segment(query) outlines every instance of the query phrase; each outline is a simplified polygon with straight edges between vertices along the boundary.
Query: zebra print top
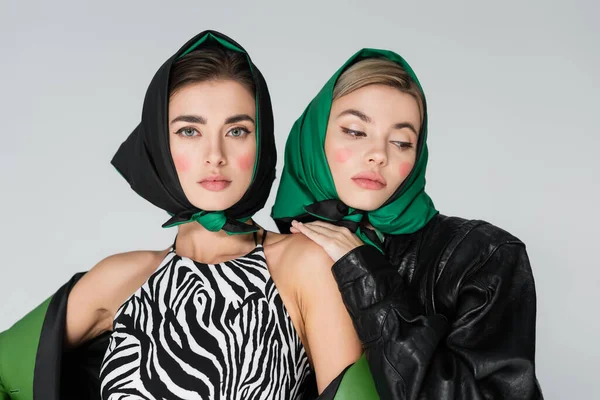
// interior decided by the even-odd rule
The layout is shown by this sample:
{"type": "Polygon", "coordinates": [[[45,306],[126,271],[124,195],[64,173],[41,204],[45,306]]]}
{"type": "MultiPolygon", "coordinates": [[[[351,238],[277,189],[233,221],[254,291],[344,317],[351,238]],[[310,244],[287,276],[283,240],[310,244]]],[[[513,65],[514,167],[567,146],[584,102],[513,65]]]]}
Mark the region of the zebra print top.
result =
{"type": "Polygon", "coordinates": [[[102,400],[142,399],[299,399],[309,386],[310,368],[305,350],[286,310],[268,270],[262,244],[257,243],[256,248],[244,257],[218,264],[203,264],[176,254],[174,246],[153,274],[116,312],[109,344],[102,363],[100,375],[102,400]]]}

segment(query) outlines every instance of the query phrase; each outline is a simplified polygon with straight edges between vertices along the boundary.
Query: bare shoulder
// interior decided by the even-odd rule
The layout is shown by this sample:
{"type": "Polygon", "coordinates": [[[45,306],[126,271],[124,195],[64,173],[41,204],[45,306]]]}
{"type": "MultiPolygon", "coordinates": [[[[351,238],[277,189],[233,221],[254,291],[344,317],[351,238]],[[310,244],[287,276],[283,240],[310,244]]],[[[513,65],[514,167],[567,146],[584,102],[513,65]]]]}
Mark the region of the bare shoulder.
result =
{"type": "Polygon", "coordinates": [[[323,271],[323,267],[329,266],[333,266],[333,261],[321,247],[303,235],[299,234],[284,234],[269,233],[272,241],[267,240],[265,244],[265,250],[268,255],[273,255],[273,259],[276,263],[275,267],[283,268],[296,271],[302,274],[312,272],[323,271]]]}
{"type": "Polygon", "coordinates": [[[112,328],[112,321],[119,306],[143,284],[158,266],[168,250],[164,251],[136,251],[118,254],[107,257],[97,264],[77,282],[69,295],[67,307],[67,316],[65,337],[67,346],[74,347],[112,328]]]}
{"type": "Polygon", "coordinates": [[[305,312],[307,298],[319,298],[328,294],[337,295],[338,290],[331,269],[334,263],[325,251],[318,245],[303,235],[299,234],[289,234],[274,238],[274,242],[265,244],[265,252],[271,273],[278,284],[293,292],[300,309],[305,312]]]}
{"type": "MultiPolygon", "coordinates": [[[[158,266],[169,250],[163,251],[134,251],[112,255],[104,259],[97,264],[86,274],[81,279],[74,287],[72,291],[85,291],[88,296],[94,297],[100,296],[102,304],[100,308],[110,310],[115,307],[113,303],[123,301],[133,293],[137,288],[141,286],[158,266]]],[[[116,307],[120,306],[120,302],[116,307]]]]}
{"type": "Polygon", "coordinates": [[[97,278],[104,280],[113,278],[118,280],[122,280],[139,274],[143,274],[146,269],[150,268],[158,262],[165,256],[168,250],[163,251],[134,251],[112,255],[102,260],[92,268],[86,276],[97,278]]]}

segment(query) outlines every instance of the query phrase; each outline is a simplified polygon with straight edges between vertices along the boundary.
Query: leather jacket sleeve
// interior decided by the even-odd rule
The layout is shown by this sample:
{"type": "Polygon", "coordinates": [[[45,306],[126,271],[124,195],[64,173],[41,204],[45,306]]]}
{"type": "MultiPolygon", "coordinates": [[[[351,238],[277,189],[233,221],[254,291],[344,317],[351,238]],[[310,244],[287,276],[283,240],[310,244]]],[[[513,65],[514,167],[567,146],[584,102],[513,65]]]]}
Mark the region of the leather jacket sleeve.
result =
{"type": "Polygon", "coordinates": [[[364,348],[381,399],[538,399],[543,398],[534,373],[536,298],[532,273],[524,244],[518,243],[501,243],[491,250],[483,261],[472,265],[474,261],[458,257],[468,271],[451,287],[439,287],[438,283],[444,279],[428,279],[432,297],[442,299],[428,311],[414,299],[418,297],[397,271],[377,249],[365,245],[351,251],[334,265],[332,270],[364,348]]]}

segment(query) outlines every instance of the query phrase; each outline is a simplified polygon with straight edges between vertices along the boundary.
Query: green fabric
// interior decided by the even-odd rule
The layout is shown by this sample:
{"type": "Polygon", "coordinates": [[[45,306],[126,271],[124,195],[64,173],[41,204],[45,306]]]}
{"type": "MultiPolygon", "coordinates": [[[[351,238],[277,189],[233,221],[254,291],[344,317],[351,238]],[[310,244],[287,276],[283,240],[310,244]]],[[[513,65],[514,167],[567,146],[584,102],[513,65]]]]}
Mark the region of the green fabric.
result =
{"type": "Polygon", "coordinates": [[[10,398],[8,392],[3,383],[0,374],[0,400],[10,400],[10,398]]]}
{"type": "Polygon", "coordinates": [[[167,228],[187,223],[192,221],[196,221],[208,230],[214,232],[221,230],[225,224],[227,219],[223,212],[217,212],[207,213],[206,211],[202,211],[192,215],[190,219],[186,221],[177,222],[163,227],[167,228]]]}
{"type": "Polygon", "coordinates": [[[233,44],[214,35],[210,33],[207,33],[181,55],[180,58],[188,54],[194,50],[203,43],[211,40],[215,41],[224,47],[230,50],[244,53],[243,50],[233,44]]]}
{"type": "Polygon", "coordinates": [[[0,394],[4,389],[5,393],[0,399],[27,400],[33,400],[33,383],[35,363],[42,327],[51,297],[17,322],[10,328],[0,334],[0,394]]]}
{"type": "MultiPolygon", "coordinates": [[[[327,161],[324,148],[325,138],[335,84],[338,78],[350,65],[367,58],[386,58],[401,65],[420,87],[419,81],[411,68],[402,57],[391,51],[372,49],[362,49],[354,55],[334,74],[311,102],[292,128],[286,144],[284,169],[281,178],[276,199],[271,214],[274,219],[298,217],[307,213],[305,207],[324,200],[339,199],[327,161]]],[[[368,216],[369,222],[382,234],[410,234],[422,228],[437,212],[430,197],[425,193],[425,173],[428,156],[427,141],[427,118],[425,114],[422,128],[418,139],[423,142],[420,154],[411,173],[404,184],[403,189],[379,209],[364,213],[368,216]]],[[[352,221],[363,216],[351,208],[343,219],[352,221]]],[[[356,233],[366,243],[374,245],[359,228],[356,233]]]]}
{"type": "MultiPolygon", "coordinates": [[[[224,211],[214,211],[210,212],[202,211],[195,214],[188,220],[162,226],[168,228],[194,221],[201,224],[205,228],[210,231],[216,232],[222,229],[227,220],[224,211]]],[[[252,70],[252,64],[248,56],[243,50],[231,43],[209,33],[200,39],[180,56],[180,58],[190,53],[203,43],[209,41],[213,41],[230,50],[240,52],[245,54],[249,65],[252,70]]],[[[260,149],[260,137],[258,129],[259,111],[257,106],[255,116],[257,129],[255,135],[257,154],[253,169],[252,183],[255,177],[258,164],[258,149],[260,149]]],[[[241,232],[234,232],[226,231],[229,235],[240,234],[246,234],[249,232],[258,232],[258,227],[257,229],[241,232]]],[[[239,221],[244,222],[251,217],[239,221]]],[[[255,96],[255,101],[258,105],[258,100],[255,96]]]]}
{"type": "MultiPolygon", "coordinates": [[[[202,225],[206,229],[213,232],[221,231],[228,220],[223,211],[217,211],[211,212],[201,211],[192,215],[189,220],[176,222],[171,224],[165,225],[162,227],[167,228],[172,227],[190,222],[195,221],[202,225]]],[[[242,234],[246,234],[249,232],[256,232],[260,229],[255,226],[248,225],[248,228],[244,231],[237,232],[225,231],[228,235],[242,234]]],[[[238,220],[238,221],[244,223],[251,217],[238,220]]]]}
{"type": "Polygon", "coordinates": [[[379,398],[365,355],[364,355],[346,371],[335,395],[334,400],[378,400],[379,398]]]}

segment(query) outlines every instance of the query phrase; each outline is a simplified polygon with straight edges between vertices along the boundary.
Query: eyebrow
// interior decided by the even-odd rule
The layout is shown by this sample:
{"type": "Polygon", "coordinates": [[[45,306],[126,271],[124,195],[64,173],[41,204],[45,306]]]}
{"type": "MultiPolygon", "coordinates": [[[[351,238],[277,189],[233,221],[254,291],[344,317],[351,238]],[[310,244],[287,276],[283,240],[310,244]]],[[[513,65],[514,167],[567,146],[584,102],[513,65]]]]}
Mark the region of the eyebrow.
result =
{"type": "MultiPolygon", "coordinates": [[[[207,122],[205,118],[201,116],[195,115],[182,115],[175,118],[171,121],[171,125],[177,122],[184,122],[201,124],[205,125],[207,122]]],[[[254,119],[249,116],[250,115],[244,114],[240,114],[229,117],[225,120],[225,124],[230,124],[239,122],[244,121],[249,121],[255,123],[254,119]]]]}
{"type": "Polygon", "coordinates": [[[362,112],[355,109],[347,109],[339,114],[337,118],[340,118],[341,116],[348,115],[352,115],[357,117],[366,123],[370,123],[372,122],[371,118],[362,112]]]}
{"type": "Polygon", "coordinates": [[[246,114],[239,114],[227,118],[225,121],[225,124],[230,124],[239,122],[243,121],[247,121],[251,122],[255,125],[255,122],[253,118],[246,114]]]}
{"type": "Polygon", "coordinates": [[[411,123],[407,122],[401,122],[403,123],[398,123],[394,125],[394,129],[402,129],[407,128],[411,130],[418,136],[418,133],[414,126],[411,123]]]}
{"type": "MultiPolygon", "coordinates": [[[[339,118],[345,115],[352,115],[357,117],[366,123],[372,123],[372,119],[361,111],[354,109],[347,109],[339,114],[337,118],[339,118]]],[[[416,136],[418,133],[413,124],[409,122],[402,122],[394,124],[393,128],[398,130],[402,129],[407,128],[414,132],[416,136]]]]}
{"type": "Polygon", "coordinates": [[[206,124],[206,119],[201,116],[193,115],[182,115],[175,118],[171,121],[171,124],[178,122],[186,122],[191,123],[206,124]]]}

